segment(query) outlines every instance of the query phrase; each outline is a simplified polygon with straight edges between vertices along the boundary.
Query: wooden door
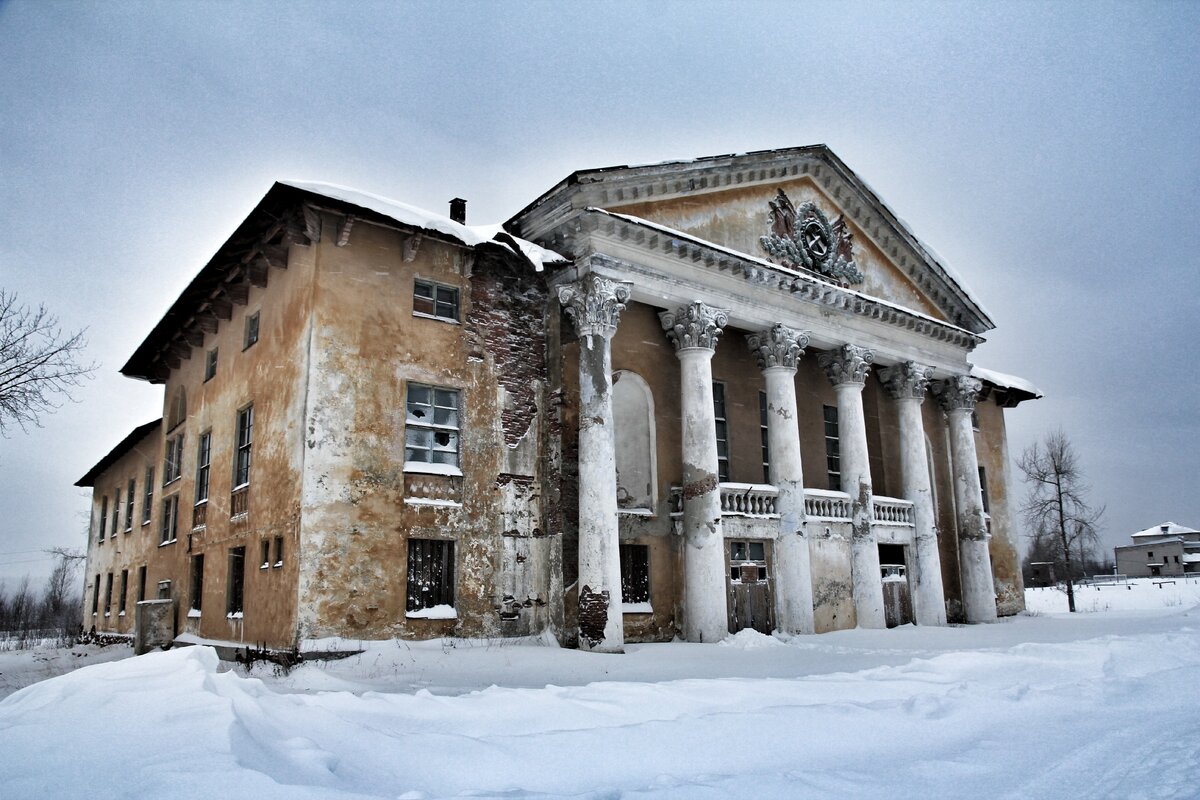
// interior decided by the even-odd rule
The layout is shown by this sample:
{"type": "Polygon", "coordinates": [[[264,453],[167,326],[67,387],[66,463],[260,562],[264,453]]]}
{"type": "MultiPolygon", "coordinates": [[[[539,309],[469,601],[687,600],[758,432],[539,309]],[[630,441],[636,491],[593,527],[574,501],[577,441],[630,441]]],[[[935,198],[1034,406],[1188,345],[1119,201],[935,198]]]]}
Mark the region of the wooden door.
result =
{"type": "Polygon", "coordinates": [[[770,542],[762,540],[727,540],[726,545],[728,572],[728,598],[729,631],[735,633],[743,629],[750,628],[769,635],[774,629],[772,583],[769,560],[770,552],[770,542]]]}

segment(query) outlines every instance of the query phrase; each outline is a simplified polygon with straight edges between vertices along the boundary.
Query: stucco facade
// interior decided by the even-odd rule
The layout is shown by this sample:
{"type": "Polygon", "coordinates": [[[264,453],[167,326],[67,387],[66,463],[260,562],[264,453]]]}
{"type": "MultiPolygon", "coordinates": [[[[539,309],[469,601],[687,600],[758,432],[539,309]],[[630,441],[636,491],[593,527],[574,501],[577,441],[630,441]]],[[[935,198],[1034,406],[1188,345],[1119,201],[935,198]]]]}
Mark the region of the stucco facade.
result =
{"type": "Polygon", "coordinates": [[[565,643],[618,651],[626,640],[712,639],[740,626],[803,633],[908,622],[984,621],[1022,609],[1003,412],[1037,393],[1021,381],[974,368],[967,357],[993,323],[971,295],[831,152],[819,147],[573,174],[499,228],[470,228],[456,220],[336,187],[278,183],[191,284],[122,371],[163,386],[164,419],[137,430],[79,481],[94,490],[84,627],[129,633],[135,600],[164,596],[175,601],[175,630],[202,639],[290,647],[303,640],[552,634],[565,643]],[[106,607],[108,576],[125,573],[125,617],[106,607]],[[132,483],[134,525],[123,528],[132,483]],[[119,493],[118,532],[111,530],[112,504],[119,493]]]}

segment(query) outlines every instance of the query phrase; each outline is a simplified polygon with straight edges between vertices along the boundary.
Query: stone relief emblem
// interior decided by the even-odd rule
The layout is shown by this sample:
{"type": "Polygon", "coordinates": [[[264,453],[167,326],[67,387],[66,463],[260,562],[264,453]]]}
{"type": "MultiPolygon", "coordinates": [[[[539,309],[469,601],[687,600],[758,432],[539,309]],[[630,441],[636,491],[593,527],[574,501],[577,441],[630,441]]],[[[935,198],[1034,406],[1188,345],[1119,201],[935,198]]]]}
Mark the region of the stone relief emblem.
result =
{"type": "Polygon", "coordinates": [[[771,233],[759,239],[762,248],[786,267],[808,269],[842,282],[854,284],[863,282],[864,278],[853,259],[852,235],[841,215],[831,225],[823,213],[811,202],[803,203],[797,210],[781,188],[774,201],[769,201],[771,233]]]}

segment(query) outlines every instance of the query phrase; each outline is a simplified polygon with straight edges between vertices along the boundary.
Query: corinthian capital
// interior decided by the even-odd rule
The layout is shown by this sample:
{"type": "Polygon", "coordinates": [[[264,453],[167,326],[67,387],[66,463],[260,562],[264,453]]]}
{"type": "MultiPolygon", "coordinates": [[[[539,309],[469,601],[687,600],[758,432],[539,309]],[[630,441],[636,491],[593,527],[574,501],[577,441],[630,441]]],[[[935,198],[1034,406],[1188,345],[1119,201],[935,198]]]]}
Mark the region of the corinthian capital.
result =
{"type": "Polygon", "coordinates": [[[723,328],[728,323],[728,312],[699,302],[693,302],[673,312],[667,311],[659,314],[662,326],[678,351],[693,348],[703,348],[714,350],[723,328]]]}
{"type": "Polygon", "coordinates": [[[959,375],[933,383],[933,391],[936,396],[941,407],[946,411],[960,410],[973,411],[982,385],[978,379],[965,375],[959,375]]]}
{"type": "Polygon", "coordinates": [[[795,330],[781,324],[777,324],[767,329],[746,335],[746,340],[761,369],[772,367],[784,367],[795,369],[800,358],[804,353],[804,348],[810,339],[807,333],[795,330]]]}
{"type": "Polygon", "coordinates": [[[897,399],[912,398],[923,400],[929,383],[932,377],[932,368],[911,361],[907,361],[881,370],[878,375],[893,398],[897,399]]]}
{"type": "Polygon", "coordinates": [[[844,344],[836,349],[819,355],[818,363],[834,386],[849,384],[863,386],[875,353],[869,349],[850,344],[844,344]]]}
{"type": "Polygon", "coordinates": [[[615,332],[621,311],[625,309],[630,296],[631,283],[612,280],[593,273],[589,273],[576,282],[557,287],[558,299],[575,325],[577,333],[581,336],[596,335],[611,338],[615,332]]]}

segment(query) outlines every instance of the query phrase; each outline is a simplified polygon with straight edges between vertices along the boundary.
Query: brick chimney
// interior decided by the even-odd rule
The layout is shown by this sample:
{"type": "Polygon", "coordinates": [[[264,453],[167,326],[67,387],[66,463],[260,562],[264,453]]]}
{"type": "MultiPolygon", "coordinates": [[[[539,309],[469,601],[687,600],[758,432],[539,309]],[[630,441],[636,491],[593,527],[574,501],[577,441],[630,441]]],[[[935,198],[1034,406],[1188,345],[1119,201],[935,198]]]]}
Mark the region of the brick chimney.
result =
{"type": "Polygon", "coordinates": [[[452,220],[461,224],[465,224],[466,218],[466,200],[459,198],[455,198],[450,201],[450,210],[449,215],[452,220]]]}

